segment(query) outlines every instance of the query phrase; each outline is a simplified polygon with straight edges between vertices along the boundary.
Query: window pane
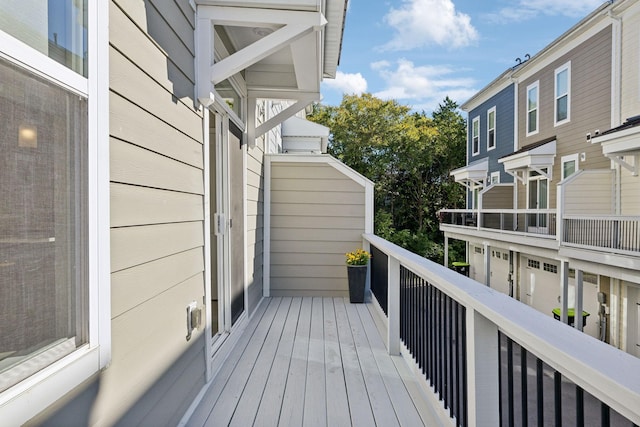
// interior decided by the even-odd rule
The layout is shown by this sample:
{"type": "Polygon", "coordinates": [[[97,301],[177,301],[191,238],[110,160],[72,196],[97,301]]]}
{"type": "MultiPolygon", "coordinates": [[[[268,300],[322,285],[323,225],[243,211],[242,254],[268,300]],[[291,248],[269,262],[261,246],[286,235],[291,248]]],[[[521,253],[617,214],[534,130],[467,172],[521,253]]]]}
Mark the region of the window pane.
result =
{"type": "Polygon", "coordinates": [[[527,130],[529,133],[537,130],[537,110],[533,110],[528,113],[528,128],[527,130]]]}
{"type": "Polygon", "coordinates": [[[557,74],[556,77],[556,97],[558,97],[567,93],[568,91],[568,70],[566,69],[557,74]]]}
{"type": "Polygon", "coordinates": [[[572,160],[563,163],[563,178],[565,178],[570,176],[574,173],[576,168],[575,162],[576,161],[572,160]]]}
{"type": "Polygon", "coordinates": [[[489,113],[488,118],[488,127],[490,128],[494,128],[495,126],[495,114],[493,111],[489,113]]]}
{"type": "Polygon", "coordinates": [[[488,144],[489,148],[491,148],[495,146],[495,134],[494,130],[490,130],[489,132],[488,139],[488,144]]]}
{"type": "Polygon", "coordinates": [[[528,112],[537,108],[537,88],[533,88],[529,90],[528,95],[528,112]]]}
{"type": "Polygon", "coordinates": [[[0,4],[0,29],[69,68],[82,75],[87,77],[87,0],[2,0],[0,4]]]}
{"type": "Polygon", "coordinates": [[[0,145],[2,152],[0,159],[0,252],[0,392],[69,353],[87,341],[85,246],[83,238],[85,231],[86,170],[85,148],[87,137],[87,100],[70,93],[5,61],[0,59],[0,145]]]}
{"type": "Polygon", "coordinates": [[[556,121],[559,122],[568,118],[568,96],[566,95],[558,99],[557,100],[557,109],[556,107],[557,112],[556,121]]]}

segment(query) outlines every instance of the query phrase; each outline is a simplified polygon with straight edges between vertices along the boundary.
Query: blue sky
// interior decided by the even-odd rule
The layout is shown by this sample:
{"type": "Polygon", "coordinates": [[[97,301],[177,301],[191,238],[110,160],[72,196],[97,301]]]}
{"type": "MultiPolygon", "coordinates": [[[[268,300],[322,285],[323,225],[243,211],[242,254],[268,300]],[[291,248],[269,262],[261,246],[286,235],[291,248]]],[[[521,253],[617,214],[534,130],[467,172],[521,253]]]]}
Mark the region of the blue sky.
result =
{"type": "Polygon", "coordinates": [[[322,85],[322,104],[338,106],[344,93],[357,94],[368,92],[382,99],[394,99],[419,111],[423,110],[430,114],[447,95],[460,105],[508,68],[516,64],[516,59],[535,54],[602,4],[602,0],[349,0],[341,58],[336,79],[325,79],[322,85]]]}

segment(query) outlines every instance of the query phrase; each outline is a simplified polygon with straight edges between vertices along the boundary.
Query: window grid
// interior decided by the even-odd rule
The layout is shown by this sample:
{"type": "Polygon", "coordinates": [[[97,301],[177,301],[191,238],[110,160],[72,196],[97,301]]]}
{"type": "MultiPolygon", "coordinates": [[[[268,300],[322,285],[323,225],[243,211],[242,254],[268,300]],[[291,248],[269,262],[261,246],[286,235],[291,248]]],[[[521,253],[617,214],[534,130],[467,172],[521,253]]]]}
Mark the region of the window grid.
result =
{"type": "Polygon", "coordinates": [[[540,269],[540,262],[536,260],[529,259],[528,262],[528,267],[531,268],[540,269]]]}
{"type": "Polygon", "coordinates": [[[557,265],[547,263],[543,263],[543,267],[544,271],[550,272],[557,275],[558,269],[557,265]]]}

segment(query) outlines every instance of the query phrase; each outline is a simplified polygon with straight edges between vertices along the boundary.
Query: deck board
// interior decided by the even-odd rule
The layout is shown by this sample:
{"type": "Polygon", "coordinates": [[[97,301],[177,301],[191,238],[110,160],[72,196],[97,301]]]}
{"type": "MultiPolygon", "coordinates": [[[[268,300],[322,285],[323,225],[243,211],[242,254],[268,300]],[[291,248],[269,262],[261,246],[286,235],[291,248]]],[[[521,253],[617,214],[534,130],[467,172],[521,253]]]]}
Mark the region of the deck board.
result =
{"type": "Polygon", "coordinates": [[[397,364],[401,362],[389,356],[370,312],[365,305],[351,304],[344,298],[316,297],[268,298],[261,306],[261,310],[251,318],[233,350],[221,366],[187,425],[192,426],[278,426],[354,426],[393,425],[414,426],[425,425],[419,410],[424,404],[412,384],[406,384],[407,376],[397,364]]]}

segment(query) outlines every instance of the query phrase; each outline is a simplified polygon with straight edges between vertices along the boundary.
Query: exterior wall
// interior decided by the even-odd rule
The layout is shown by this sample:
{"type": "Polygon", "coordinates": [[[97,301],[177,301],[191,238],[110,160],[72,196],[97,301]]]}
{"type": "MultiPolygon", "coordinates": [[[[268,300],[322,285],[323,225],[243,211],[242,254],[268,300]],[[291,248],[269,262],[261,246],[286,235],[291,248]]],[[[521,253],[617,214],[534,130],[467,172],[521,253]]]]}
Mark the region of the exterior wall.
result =
{"type": "Polygon", "coordinates": [[[248,314],[251,315],[262,297],[263,293],[263,274],[264,200],[264,140],[258,140],[256,147],[248,149],[247,162],[247,179],[246,183],[247,205],[246,215],[247,219],[247,275],[248,283],[247,287],[248,295],[248,314]]]}
{"type": "Polygon", "coordinates": [[[636,2],[628,2],[633,4],[625,12],[623,18],[622,32],[621,71],[621,89],[620,93],[621,97],[621,112],[620,123],[613,123],[614,126],[622,123],[628,118],[640,114],[640,9],[640,5],[636,2]]]}
{"type": "Polygon", "coordinates": [[[583,214],[587,212],[590,214],[613,214],[614,201],[613,200],[613,186],[614,172],[609,169],[604,169],[600,170],[591,170],[581,172],[570,178],[570,181],[562,184],[564,195],[564,214],[583,214]],[[587,193],[590,197],[584,197],[587,193]]]}
{"type": "Polygon", "coordinates": [[[112,365],[101,374],[100,385],[90,422],[102,424],[176,424],[204,382],[204,341],[199,330],[190,341],[186,341],[186,306],[194,300],[202,308],[204,294],[203,223],[203,123],[201,114],[194,108],[194,13],[187,0],[165,1],[131,1],[113,0],[110,7],[110,36],[111,203],[112,275],[112,365]],[[180,378],[191,378],[190,382],[178,387],[160,380],[163,373],[180,372],[180,378]],[[139,409],[126,413],[134,402],[139,409]],[[164,410],[145,412],[158,405],[164,410]]]}
{"type": "MultiPolygon", "coordinates": [[[[611,25],[608,26],[587,40],[519,83],[518,90],[518,142],[521,147],[556,136],[557,150],[553,170],[553,178],[549,186],[549,207],[554,208],[556,204],[556,185],[561,179],[561,157],[571,154],[585,153],[585,161],[579,161],[579,170],[610,168],[610,161],[602,155],[601,147],[586,140],[586,133],[594,134],[596,130],[603,131],[610,128],[611,118],[611,62],[612,32],[611,25]],[[571,62],[570,121],[554,127],[555,77],[554,71],[568,62],[571,62]],[[526,96],[527,86],[539,80],[539,132],[530,136],[526,136],[526,96]]],[[[519,184],[518,208],[526,208],[526,186],[519,184]]]]}
{"type": "MultiPolygon", "coordinates": [[[[620,189],[621,211],[621,215],[626,215],[635,216],[640,215],[640,176],[633,176],[630,171],[621,167],[620,189]]],[[[630,155],[624,159],[632,164],[634,161],[630,155]]]]}
{"type": "MultiPolygon", "coordinates": [[[[499,158],[512,152],[514,144],[514,98],[515,86],[512,84],[507,87],[491,98],[472,110],[468,112],[467,147],[467,158],[469,163],[479,160],[483,158],[488,158],[488,176],[491,172],[500,171],[500,183],[509,183],[513,182],[513,177],[505,172],[503,166],[497,162],[499,158]],[[496,145],[494,149],[487,151],[487,136],[488,125],[487,112],[494,107],[496,112],[496,145]],[[473,120],[479,116],[480,130],[480,151],[478,155],[473,156],[472,126],[473,120]]],[[[468,191],[468,206],[471,206],[471,201],[472,193],[468,191]]]]}
{"type": "Polygon", "coordinates": [[[495,186],[488,187],[487,190],[482,192],[482,209],[513,209],[513,185],[493,185],[495,186]]]}
{"type": "Polygon", "coordinates": [[[345,264],[345,253],[362,247],[362,235],[365,230],[365,188],[352,180],[330,165],[322,163],[278,162],[278,156],[271,156],[270,251],[270,287],[272,296],[296,296],[301,295],[334,296],[348,296],[347,271],[345,264]]]}

